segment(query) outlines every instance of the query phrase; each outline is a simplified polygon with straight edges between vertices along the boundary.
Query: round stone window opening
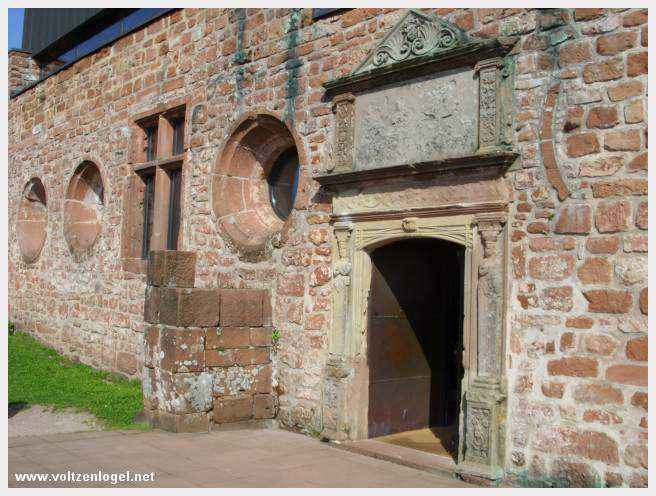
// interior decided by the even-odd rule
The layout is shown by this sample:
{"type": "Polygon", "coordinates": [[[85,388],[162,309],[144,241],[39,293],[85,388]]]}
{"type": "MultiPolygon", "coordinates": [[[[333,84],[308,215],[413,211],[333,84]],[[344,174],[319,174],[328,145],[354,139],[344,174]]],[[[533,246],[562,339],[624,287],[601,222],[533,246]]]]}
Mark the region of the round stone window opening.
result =
{"type": "Polygon", "coordinates": [[[264,113],[244,119],[233,131],[217,160],[212,180],[212,195],[214,212],[218,219],[220,230],[241,254],[260,258],[280,235],[284,235],[288,227],[296,198],[301,165],[301,161],[294,137],[285,124],[273,116],[264,113]]]}
{"type": "Polygon", "coordinates": [[[295,201],[298,186],[299,170],[299,163],[298,154],[295,148],[289,148],[280,155],[273,165],[267,179],[269,187],[269,196],[270,202],[274,211],[279,218],[284,221],[289,217],[295,201]]]}
{"type": "Polygon", "coordinates": [[[104,203],[104,188],[101,174],[97,165],[90,161],[84,161],[76,169],[68,185],[64,205],[64,235],[70,250],[76,259],[90,253],[100,235],[101,229],[102,210],[104,203]]]}
{"type": "Polygon", "coordinates": [[[47,205],[46,192],[42,181],[38,178],[32,178],[27,183],[23,191],[20,203],[18,215],[17,229],[18,243],[22,258],[27,263],[33,263],[39,258],[46,239],[47,211],[47,205]]]}

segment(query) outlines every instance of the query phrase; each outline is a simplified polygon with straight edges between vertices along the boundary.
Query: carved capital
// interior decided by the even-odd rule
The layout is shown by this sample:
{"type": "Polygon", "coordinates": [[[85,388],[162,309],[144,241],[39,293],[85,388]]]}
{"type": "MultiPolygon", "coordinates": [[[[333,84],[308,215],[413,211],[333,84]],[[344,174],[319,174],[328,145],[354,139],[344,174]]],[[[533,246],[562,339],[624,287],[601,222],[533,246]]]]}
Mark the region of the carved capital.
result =
{"type": "Polygon", "coordinates": [[[480,235],[484,251],[483,257],[486,259],[493,258],[497,253],[497,243],[499,235],[507,220],[506,216],[495,214],[484,214],[476,217],[474,222],[478,227],[478,231],[480,235]]]}
{"type": "Polygon", "coordinates": [[[334,231],[337,242],[338,248],[338,252],[339,260],[342,260],[348,258],[348,243],[349,243],[353,228],[352,224],[339,222],[334,225],[334,231]]]}
{"type": "Polygon", "coordinates": [[[333,169],[339,172],[349,171],[353,169],[354,124],[355,102],[355,97],[350,93],[345,93],[336,96],[333,102],[333,111],[336,115],[334,141],[334,148],[335,152],[333,169]]]}

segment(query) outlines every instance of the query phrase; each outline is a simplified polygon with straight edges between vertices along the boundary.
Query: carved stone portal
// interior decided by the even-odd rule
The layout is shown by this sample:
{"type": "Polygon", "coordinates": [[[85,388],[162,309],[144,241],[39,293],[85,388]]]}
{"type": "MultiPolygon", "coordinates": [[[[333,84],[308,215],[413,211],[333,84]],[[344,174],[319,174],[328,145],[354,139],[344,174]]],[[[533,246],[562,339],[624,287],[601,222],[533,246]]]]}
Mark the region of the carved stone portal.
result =
{"type": "Polygon", "coordinates": [[[337,440],[368,438],[369,368],[367,357],[368,307],[372,271],[371,252],[384,244],[407,238],[439,238],[464,247],[464,276],[463,367],[457,473],[499,481],[503,474],[505,408],[504,337],[506,333],[507,280],[506,269],[508,248],[506,218],[508,191],[502,176],[517,155],[503,146],[502,118],[504,96],[510,81],[503,76],[504,56],[511,47],[494,40],[476,40],[442,19],[410,10],[352,73],[324,85],[333,98],[335,114],[334,163],[316,180],[333,192],[334,245],[333,322],[329,337],[329,354],[324,383],[324,435],[337,440]]]}

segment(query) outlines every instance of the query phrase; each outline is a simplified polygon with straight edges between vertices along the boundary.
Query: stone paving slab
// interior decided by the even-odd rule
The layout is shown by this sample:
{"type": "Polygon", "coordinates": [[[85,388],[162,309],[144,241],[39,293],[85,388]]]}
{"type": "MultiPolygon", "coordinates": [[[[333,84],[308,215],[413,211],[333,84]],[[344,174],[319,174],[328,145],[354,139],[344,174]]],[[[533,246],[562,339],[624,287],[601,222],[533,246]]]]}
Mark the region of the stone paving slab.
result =
{"type": "Polygon", "coordinates": [[[9,487],[473,487],[452,477],[431,474],[411,468],[338,449],[307,436],[276,429],[244,428],[197,434],[173,434],[162,431],[115,431],[78,433],[9,438],[9,487]],[[60,473],[65,471],[119,473],[128,469],[135,472],[154,472],[155,480],[151,483],[57,483],[17,482],[13,473],[60,473]]]}

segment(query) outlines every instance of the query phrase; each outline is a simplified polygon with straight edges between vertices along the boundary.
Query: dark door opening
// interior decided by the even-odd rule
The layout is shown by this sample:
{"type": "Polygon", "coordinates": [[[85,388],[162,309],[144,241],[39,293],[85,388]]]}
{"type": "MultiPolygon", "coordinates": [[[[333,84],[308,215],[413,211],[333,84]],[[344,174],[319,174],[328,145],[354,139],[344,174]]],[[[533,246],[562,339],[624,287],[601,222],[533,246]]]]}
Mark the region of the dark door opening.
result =
{"type": "Polygon", "coordinates": [[[457,449],[458,420],[460,408],[460,385],[463,373],[462,360],[462,346],[464,248],[457,244],[435,239],[412,239],[395,242],[377,249],[372,253],[372,278],[369,305],[368,356],[370,375],[368,424],[370,438],[375,437],[394,443],[455,457],[457,449]]]}

